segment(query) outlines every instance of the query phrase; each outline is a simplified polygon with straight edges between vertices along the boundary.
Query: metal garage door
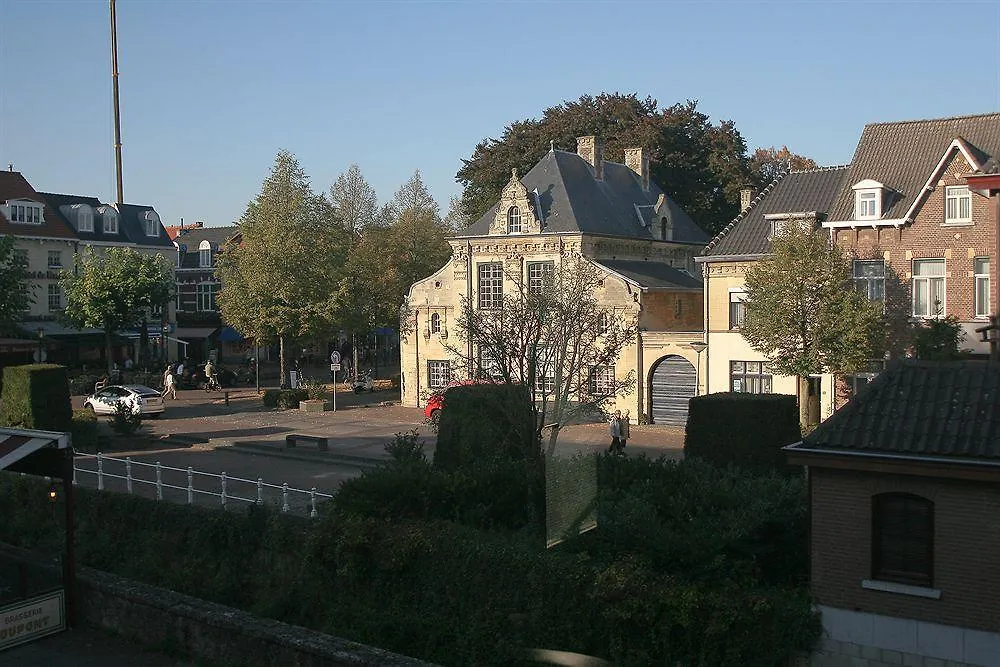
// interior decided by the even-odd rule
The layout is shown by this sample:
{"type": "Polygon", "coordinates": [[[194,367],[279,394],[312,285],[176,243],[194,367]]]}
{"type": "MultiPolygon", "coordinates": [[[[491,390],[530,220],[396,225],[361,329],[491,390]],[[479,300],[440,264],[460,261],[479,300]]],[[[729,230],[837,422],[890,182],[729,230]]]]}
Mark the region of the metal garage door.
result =
{"type": "Polygon", "coordinates": [[[696,386],[696,374],[695,367],[685,359],[679,356],[668,356],[661,360],[654,370],[651,382],[651,415],[653,424],[686,425],[689,399],[695,396],[696,386]]]}

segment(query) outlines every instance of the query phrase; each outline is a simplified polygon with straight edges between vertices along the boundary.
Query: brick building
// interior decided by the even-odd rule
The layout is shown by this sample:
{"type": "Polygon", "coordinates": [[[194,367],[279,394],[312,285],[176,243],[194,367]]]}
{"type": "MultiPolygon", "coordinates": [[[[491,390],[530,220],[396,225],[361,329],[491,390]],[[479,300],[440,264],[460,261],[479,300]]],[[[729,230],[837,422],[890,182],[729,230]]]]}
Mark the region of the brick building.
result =
{"type": "Polygon", "coordinates": [[[790,463],[807,466],[810,509],[811,592],[823,619],[824,637],[810,664],[827,667],[903,665],[965,667],[1000,667],[1000,619],[996,600],[1000,596],[999,535],[1000,497],[1000,364],[982,361],[943,363],[898,360],[800,443],[786,448],[790,463]]]}
{"type": "MultiPolygon", "coordinates": [[[[626,149],[623,164],[604,160],[602,145],[594,136],[578,138],[578,153],[550,150],[522,179],[516,172],[498,195],[499,202],[461,236],[451,237],[452,257],[439,271],[411,286],[401,340],[402,404],[422,407],[429,394],[468,374],[469,370],[449,348],[448,337],[465,297],[478,308],[492,308],[493,296],[514,293],[517,275],[527,284],[551,270],[566,257],[583,256],[605,276],[597,297],[609,310],[637,317],[639,331],[611,368],[601,368],[621,381],[633,374],[635,389],[615,402],[615,408],[630,412],[633,421],[646,414],[656,423],[686,423],[687,401],[695,393],[697,356],[689,344],[702,339],[702,283],[694,274],[693,257],[708,238],[694,223],[650,178],[648,158],[642,148],[626,149]]],[[[469,349],[465,358],[476,359],[478,351],[469,349]]]]}

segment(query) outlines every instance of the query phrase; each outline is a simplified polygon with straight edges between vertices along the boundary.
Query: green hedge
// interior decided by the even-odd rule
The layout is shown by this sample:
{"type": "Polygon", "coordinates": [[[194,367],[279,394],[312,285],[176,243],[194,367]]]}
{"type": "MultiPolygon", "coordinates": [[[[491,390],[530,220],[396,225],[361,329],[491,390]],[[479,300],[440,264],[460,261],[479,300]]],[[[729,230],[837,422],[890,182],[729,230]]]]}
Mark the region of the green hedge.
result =
{"type": "Polygon", "coordinates": [[[764,468],[789,471],[785,453],[780,449],[801,439],[797,404],[795,396],[776,394],[716,393],[692,398],[690,402],[684,449],[685,458],[700,458],[720,466],[734,465],[743,467],[764,468]]]}
{"type": "Polygon", "coordinates": [[[47,364],[34,364],[19,366],[9,366],[4,369],[0,422],[5,426],[63,432],[69,431],[72,423],[72,415],[67,370],[64,366],[47,364]]]}
{"type": "Polygon", "coordinates": [[[309,399],[309,394],[307,390],[303,389],[266,389],[262,397],[262,400],[265,407],[283,409],[298,409],[300,401],[309,399]]]}
{"type": "MultiPolygon", "coordinates": [[[[525,650],[539,647],[596,655],[622,666],[656,664],[769,666],[787,663],[789,657],[812,646],[821,629],[803,587],[768,586],[746,579],[715,578],[699,581],[659,571],[641,555],[622,550],[608,557],[571,549],[540,550],[535,537],[518,532],[494,533],[442,521],[397,521],[325,511],[318,520],[296,519],[268,507],[226,511],[181,505],[80,488],[77,509],[77,555],[84,564],[324,632],[447,665],[523,665],[525,650]]],[[[0,539],[31,548],[58,539],[61,511],[51,512],[43,481],[0,473],[0,539]]],[[[690,497],[691,521],[697,521],[701,497],[690,497]]],[[[654,468],[632,470],[626,478],[652,472],[654,468]]]]}
{"type": "Polygon", "coordinates": [[[74,409],[72,415],[72,425],[70,430],[73,448],[77,451],[95,453],[98,447],[98,438],[99,430],[97,417],[95,413],[88,409],[74,409]]]}
{"type": "Polygon", "coordinates": [[[537,461],[540,457],[540,448],[535,429],[534,414],[527,389],[524,385],[492,384],[476,384],[450,388],[444,394],[433,464],[443,469],[453,470],[498,460],[528,460],[537,461]]]}

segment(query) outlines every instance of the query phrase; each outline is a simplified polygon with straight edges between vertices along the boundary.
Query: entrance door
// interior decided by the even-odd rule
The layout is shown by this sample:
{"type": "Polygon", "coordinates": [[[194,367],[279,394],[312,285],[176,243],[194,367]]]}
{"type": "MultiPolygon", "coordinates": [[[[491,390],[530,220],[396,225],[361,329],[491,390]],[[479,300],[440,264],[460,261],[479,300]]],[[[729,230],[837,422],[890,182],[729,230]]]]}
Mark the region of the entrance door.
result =
{"type": "Polygon", "coordinates": [[[694,366],[682,357],[673,355],[664,358],[658,363],[652,374],[650,391],[651,399],[651,424],[686,425],[689,400],[696,395],[696,371],[694,366]]]}

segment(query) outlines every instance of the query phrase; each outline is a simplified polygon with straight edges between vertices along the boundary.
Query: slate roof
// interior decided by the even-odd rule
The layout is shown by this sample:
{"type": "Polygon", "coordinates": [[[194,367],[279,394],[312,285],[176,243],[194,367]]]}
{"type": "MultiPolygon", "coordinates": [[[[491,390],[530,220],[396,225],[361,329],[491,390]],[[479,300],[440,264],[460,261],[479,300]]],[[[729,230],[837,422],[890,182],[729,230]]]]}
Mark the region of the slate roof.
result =
{"type": "MultiPolygon", "coordinates": [[[[647,224],[641,224],[634,206],[653,206],[663,191],[652,181],[648,191],[644,191],[637,175],[625,165],[604,161],[603,166],[603,180],[596,180],[592,166],[576,153],[551,150],[520,180],[530,193],[537,188],[542,207],[540,218],[544,220],[542,233],[578,232],[644,239],[656,239],[657,228],[649,226],[650,208],[640,209],[647,224]]],[[[669,220],[672,224],[675,243],[704,244],[709,238],[679,206],[668,197],[666,203],[669,220]]],[[[463,236],[487,236],[499,203],[472,225],[463,236]]]]}
{"type": "Polygon", "coordinates": [[[145,246],[161,246],[173,249],[173,242],[164,229],[161,220],[158,237],[146,236],[144,217],[147,211],[156,211],[152,206],[128,204],[122,204],[119,214],[120,227],[124,229],[126,237],[133,243],[145,246]]]}
{"type": "Polygon", "coordinates": [[[771,252],[770,234],[772,222],[764,217],[768,215],[788,213],[816,212],[822,215],[829,211],[845,175],[849,170],[849,166],[837,166],[809,170],[793,171],[780,175],[759,194],[743,212],[706,246],[702,257],[749,255],[763,255],[771,252]]]}
{"type": "Polygon", "coordinates": [[[965,143],[979,162],[987,162],[989,158],[1000,155],[1000,113],[935,119],[870,124],[865,127],[849,171],[829,215],[829,221],[849,221],[854,216],[854,193],[851,187],[864,179],[872,179],[881,183],[891,191],[883,205],[883,219],[902,218],[913,204],[952,141],[959,139],[965,143]]]}
{"type": "Polygon", "coordinates": [[[820,450],[832,453],[859,453],[914,457],[953,458],[957,461],[971,459],[1000,460],[1000,363],[982,361],[940,362],[902,360],[894,363],[867,386],[850,402],[821,424],[799,444],[786,448],[790,450],[820,450]]]}
{"type": "Polygon", "coordinates": [[[29,199],[43,204],[43,217],[44,221],[41,225],[12,223],[0,212],[0,234],[5,234],[13,236],[34,236],[58,238],[75,239],[76,235],[72,227],[56,208],[51,205],[47,200],[30,185],[20,172],[10,171],[0,171],[0,201],[6,201],[12,199],[29,199]]]}
{"type": "Polygon", "coordinates": [[[212,227],[202,227],[187,230],[176,236],[174,241],[182,252],[181,263],[178,268],[187,269],[196,269],[203,268],[211,270],[210,267],[200,267],[199,247],[202,241],[208,240],[212,246],[213,256],[220,251],[222,246],[229,240],[238,234],[238,227],[234,225],[212,227]]]}
{"type": "Polygon", "coordinates": [[[670,266],[661,262],[656,262],[636,260],[593,260],[598,264],[634,281],[644,288],[665,288],[687,290],[701,290],[703,286],[701,280],[682,270],[670,266]]]}
{"type": "Polygon", "coordinates": [[[105,204],[95,197],[49,193],[39,193],[53,208],[58,209],[63,206],[71,206],[75,204],[88,204],[93,210],[93,232],[80,231],[67,216],[60,211],[67,223],[75,229],[77,238],[87,241],[108,241],[125,243],[130,240],[125,234],[124,226],[119,223],[117,233],[109,234],[104,232],[102,216],[97,209],[105,204]]]}

